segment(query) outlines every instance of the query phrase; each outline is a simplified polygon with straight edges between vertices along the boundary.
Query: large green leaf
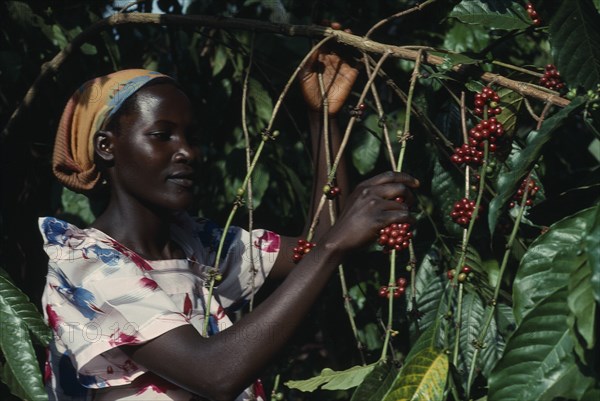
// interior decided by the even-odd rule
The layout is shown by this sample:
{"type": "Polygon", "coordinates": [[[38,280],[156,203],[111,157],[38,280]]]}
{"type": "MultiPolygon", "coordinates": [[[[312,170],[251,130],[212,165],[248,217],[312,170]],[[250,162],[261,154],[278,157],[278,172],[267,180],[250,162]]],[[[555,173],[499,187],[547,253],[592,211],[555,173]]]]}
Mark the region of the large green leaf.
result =
{"type": "Polygon", "coordinates": [[[551,138],[551,134],[563,124],[567,118],[580,109],[585,102],[585,98],[579,97],[572,101],[569,105],[544,121],[539,131],[532,131],[527,138],[527,143],[525,148],[518,154],[514,158],[511,163],[513,167],[504,174],[499,175],[497,186],[497,195],[490,203],[488,217],[489,231],[493,233],[499,216],[504,206],[517,189],[522,180],[537,160],[543,147],[551,138]]]}
{"type": "Polygon", "coordinates": [[[433,401],[442,400],[447,379],[449,366],[447,355],[431,347],[427,347],[416,354],[411,359],[406,362],[399,374],[391,390],[382,401],[399,401],[404,400],[411,401],[426,400],[433,401]]]}
{"type": "Polygon", "coordinates": [[[25,327],[31,331],[35,338],[41,345],[46,346],[52,338],[52,333],[50,329],[44,321],[42,316],[35,306],[30,301],[28,297],[18,288],[13,284],[7,276],[0,274],[0,299],[4,304],[3,313],[8,313],[18,319],[25,327]]]}
{"type": "MultiPolygon", "coordinates": [[[[463,388],[467,387],[468,372],[472,362],[473,356],[478,338],[485,320],[489,312],[480,296],[473,293],[466,293],[462,299],[461,317],[459,338],[458,369],[462,380],[463,388]]],[[[476,366],[478,370],[481,370],[485,376],[489,374],[502,354],[505,344],[504,340],[498,331],[495,320],[493,318],[485,336],[482,349],[478,358],[476,366]]],[[[455,333],[452,329],[450,332],[450,343],[454,345],[455,337],[455,333]]]]}
{"type": "Polygon", "coordinates": [[[581,385],[592,381],[581,373],[577,367],[573,352],[573,341],[567,325],[568,308],[566,303],[567,291],[565,287],[551,293],[528,314],[508,342],[503,356],[492,372],[488,382],[489,386],[488,401],[524,401],[551,400],[562,397],[579,399],[586,387],[581,385]]]}
{"type": "Polygon", "coordinates": [[[455,202],[464,197],[463,186],[462,180],[457,172],[448,170],[436,159],[435,161],[431,186],[432,195],[434,200],[434,204],[437,205],[442,220],[446,229],[452,234],[458,238],[462,236],[462,228],[451,220],[450,214],[453,209],[455,202]]]}
{"type": "Polygon", "coordinates": [[[595,89],[600,82],[600,15],[589,0],[580,0],[576,1],[563,1],[550,22],[550,40],[554,61],[562,76],[570,87],[575,87],[580,85],[587,89],[595,89]]]}
{"type": "Polygon", "coordinates": [[[365,378],[374,368],[375,364],[363,366],[353,366],[353,367],[343,371],[334,371],[328,368],[323,369],[320,375],[306,380],[294,380],[286,382],[285,385],[290,388],[306,392],[312,392],[320,387],[324,390],[342,390],[355,387],[362,383],[365,378]]]}
{"type": "Polygon", "coordinates": [[[584,255],[579,255],[575,261],[577,266],[570,278],[568,283],[569,293],[567,300],[571,314],[568,319],[570,329],[574,339],[582,339],[579,341],[575,342],[575,350],[582,360],[586,360],[585,351],[593,348],[596,340],[596,330],[595,326],[596,312],[596,303],[594,299],[591,283],[591,268],[584,255]]]}
{"type": "Polygon", "coordinates": [[[382,130],[378,126],[379,119],[377,115],[371,114],[366,119],[364,124],[369,129],[362,132],[357,132],[354,136],[353,146],[351,151],[353,164],[360,174],[364,175],[372,171],[375,166],[381,150],[381,141],[372,133],[380,131],[382,130]]]}
{"type": "MultiPolygon", "coordinates": [[[[4,357],[0,373],[0,377],[7,385],[12,393],[23,399],[37,401],[47,400],[47,395],[41,379],[41,374],[26,324],[10,303],[11,299],[0,295],[0,350],[4,357]]],[[[0,277],[2,284],[6,283],[5,277],[0,277]]]]}
{"type": "MultiPolygon", "coordinates": [[[[448,287],[448,282],[445,272],[440,272],[437,264],[441,262],[441,258],[433,247],[424,258],[417,270],[415,281],[415,294],[416,308],[419,318],[411,320],[410,331],[412,339],[416,339],[425,331],[436,323],[436,321],[442,321],[444,325],[448,323],[442,318],[446,312],[448,302],[445,293],[448,287]]],[[[410,288],[407,292],[407,299],[412,300],[412,294],[410,288]]]]}
{"type": "Polygon", "coordinates": [[[521,261],[519,269],[516,275],[513,287],[514,312],[517,323],[521,322],[525,315],[532,310],[545,298],[559,289],[567,287],[570,276],[577,266],[573,262],[575,255],[579,252],[580,244],[594,217],[595,209],[590,208],[560,221],[551,226],[548,231],[533,242],[521,261]]]}
{"type": "Polygon", "coordinates": [[[528,27],[531,23],[523,7],[517,2],[501,0],[488,0],[484,1],[478,0],[464,0],[454,7],[448,17],[454,17],[465,23],[472,24],[479,24],[487,27],[501,29],[523,29],[528,27]]]}
{"type": "Polygon", "coordinates": [[[584,248],[588,258],[588,262],[591,267],[591,278],[590,282],[596,302],[600,303],[600,207],[596,207],[596,211],[592,222],[584,239],[584,248]]]}
{"type": "Polygon", "coordinates": [[[351,401],[381,401],[393,383],[398,373],[398,369],[391,363],[379,363],[366,377],[362,383],[357,388],[353,394],[351,401]]]}

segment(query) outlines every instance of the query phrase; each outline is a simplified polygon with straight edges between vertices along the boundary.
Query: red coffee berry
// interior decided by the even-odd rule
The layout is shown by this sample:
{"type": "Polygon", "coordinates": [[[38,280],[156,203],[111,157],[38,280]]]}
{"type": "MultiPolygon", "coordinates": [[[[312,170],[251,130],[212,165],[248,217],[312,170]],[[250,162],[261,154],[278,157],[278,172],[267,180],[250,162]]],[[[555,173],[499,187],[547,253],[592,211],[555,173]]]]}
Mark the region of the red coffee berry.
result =
{"type": "MultiPolygon", "coordinates": [[[[393,250],[400,251],[409,247],[409,243],[413,236],[410,230],[410,224],[407,223],[403,224],[398,224],[394,223],[380,230],[377,242],[383,246],[382,252],[388,253],[393,250]]],[[[399,196],[393,200],[400,203],[404,203],[404,198],[399,196]]]]}
{"type": "Polygon", "coordinates": [[[462,273],[468,274],[472,271],[470,267],[468,266],[463,266],[463,268],[461,270],[462,273]]]}
{"type": "Polygon", "coordinates": [[[521,204],[524,195],[527,190],[527,199],[525,205],[528,206],[532,206],[536,195],[539,190],[539,187],[534,179],[530,179],[529,184],[526,189],[527,177],[521,183],[519,188],[516,193],[513,197],[513,201],[510,202],[509,207],[512,208],[516,206],[521,204]]]}
{"type": "Polygon", "coordinates": [[[389,290],[387,286],[384,286],[380,287],[378,295],[383,298],[385,298],[389,297],[389,290]]]}
{"type": "Polygon", "coordinates": [[[341,189],[339,187],[335,186],[325,185],[324,190],[325,195],[327,199],[334,199],[338,197],[341,193],[341,189]]]}
{"type": "Polygon", "coordinates": [[[565,87],[564,83],[562,82],[561,75],[553,64],[548,64],[545,68],[545,72],[539,83],[543,86],[549,89],[559,91],[565,87]]]}
{"type": "MultiPolygon", "coordinates": [[[[471,220],[475,206],[476,202],[474,200],[470,200],[466,198],[463,198],[455,203],[452,211],[450,215],[454,222],[464,227],[468,226],[471,220]]],[[[482,208],[480,205],[479,210],[481,213],[482,208]]],[[[478,212],[477,218],[479,218],[479,214],[478,212]]]]}
{"type": "Polygon", "coordinates": [[[316,246],[316,243],[314,243],[307,241],[303,239],[299,239],[298,242],[298,246],[293,248],[293,252],[292,259],[294,263],[296,263],[300,262],[305,254],[309,253],[314,246],[316,246]]]}
{"type": "Polygon", "coordinates": [[[539,16],[532,3],[528,3],[526,6],[526,9],[529,16],[532,20],[532,23],[537,26],[541,25],[541,20],[539,16]]]}

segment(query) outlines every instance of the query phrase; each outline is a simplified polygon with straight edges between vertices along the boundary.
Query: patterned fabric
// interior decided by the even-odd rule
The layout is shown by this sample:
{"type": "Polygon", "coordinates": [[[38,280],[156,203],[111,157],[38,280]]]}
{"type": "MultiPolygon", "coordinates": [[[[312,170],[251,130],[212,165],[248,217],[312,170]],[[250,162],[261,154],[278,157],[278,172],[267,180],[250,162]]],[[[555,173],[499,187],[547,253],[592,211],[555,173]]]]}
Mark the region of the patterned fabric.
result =
{"type": "MultiPolygon", "coordinates": [[[[45,317],[55,334],[49,349],[45,373],[45,381],[51,400],[193,400],[195,396],[155,376],[133,362],[118,346],[128,344],[141,344],[177,327],[190,324],[202,333],[205,307],[208,298],[207,269],[214,265],[217,247],[223,230],[210,221],[181,215],[172,227],[172,238],[180,244],[188,259],[151,261],[146,260],[102,232],[93,228],[81,229],[52,217],[40,218],[39,223],[49,261],[47,281],[42,301],[45,317]]],[[[254,286],[259,289],[275,262],[280,246],[279,235],[263,230],[253,230],[252,235],[238,226],[228,229],[220,269],[223,279],[214,290],[210,305],[209,336],[233,325],[226,312],[242,305],[252,292],[252,264],[249,258],[250,243],[254,247],[255,269],[254,286]]],[[[237,400],[262,399],[253,395],[255,389],[249,388],[237,400]]]]}
{"type": "Polygon", "coordinates": [[[102,129],[110,119],[118,110],[125,100],[150,81],[157,78],[171,78],[157,72],[140,69],[129,69],[120,71],[104,76],[93,79],[83,84],[70,98],[63,112],[56,135],[52,165],[54,173],[62,184],[73,190],[79,192],[87,192],[92,190],[99,181],[100,176],[94,163],[93,138],[96,132],[102,129]]]}

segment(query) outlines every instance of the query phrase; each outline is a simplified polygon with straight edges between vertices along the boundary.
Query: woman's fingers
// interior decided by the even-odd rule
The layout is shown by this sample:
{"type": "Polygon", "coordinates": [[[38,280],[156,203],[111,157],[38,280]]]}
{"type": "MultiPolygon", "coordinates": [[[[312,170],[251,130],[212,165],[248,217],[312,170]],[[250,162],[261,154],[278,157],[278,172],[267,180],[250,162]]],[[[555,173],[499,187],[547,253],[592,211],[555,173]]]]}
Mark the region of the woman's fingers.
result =
{"type": "Polygon", "coordinates": [[[380,185],[390,183],[400,183],[405,185],[411,188],[417,188],[420,186],[420,182],[415,178],[404,172],[399,172],[387,171],[364,181],[361,185],[370,186],[380,185]]]}

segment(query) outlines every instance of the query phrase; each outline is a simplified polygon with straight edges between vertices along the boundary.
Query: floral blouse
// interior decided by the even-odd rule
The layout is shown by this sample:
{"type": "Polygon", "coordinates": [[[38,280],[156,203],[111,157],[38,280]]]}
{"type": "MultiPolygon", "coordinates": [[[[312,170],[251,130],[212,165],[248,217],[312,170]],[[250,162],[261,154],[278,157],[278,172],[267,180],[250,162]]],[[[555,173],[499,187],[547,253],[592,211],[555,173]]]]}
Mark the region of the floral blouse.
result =
{"type": "MultiPolygon", "coordinates": [[[[214,265],[217,249],[223,230],[210,221],[182,215],[171,228],[172,238],[184,249],[187,259],[147,261],[96,228],[81,229],[53,217],[40,218],[39,223],[49,261],[47,280],[42,301],[45,318],[55,334],[50,344],[44,377],[50,400],[70,401],[91,400],[199,400],[196,396],[154,375],[132,361],[118,346],[128,344],[141,344],[181,325],[191,325],[202,333],[208,296],[208,271],[214,265]]],[[[227,314],[242,306],[250,296],[253,288],[259,289],[273,266],[280,247],[280,239],[277,234],[263,230],[253,230],[252,235],[239,227],[232,227],[227,232],[219,268],[223,278],[214,289],[211,301],[208,328],[209,336],[233,325],[227,314]],[[250,258],[250,245],[254,249],[252,262],[250,258]]],[[[236,400],[257,400],[265,399],[258,381],[236,400]]]]}

